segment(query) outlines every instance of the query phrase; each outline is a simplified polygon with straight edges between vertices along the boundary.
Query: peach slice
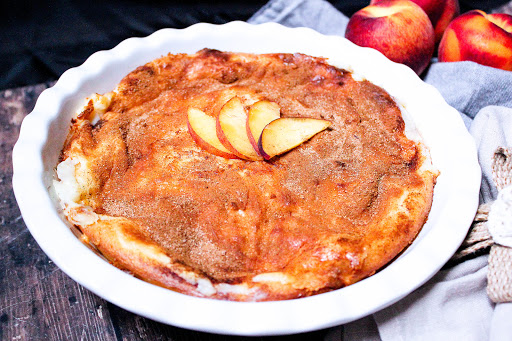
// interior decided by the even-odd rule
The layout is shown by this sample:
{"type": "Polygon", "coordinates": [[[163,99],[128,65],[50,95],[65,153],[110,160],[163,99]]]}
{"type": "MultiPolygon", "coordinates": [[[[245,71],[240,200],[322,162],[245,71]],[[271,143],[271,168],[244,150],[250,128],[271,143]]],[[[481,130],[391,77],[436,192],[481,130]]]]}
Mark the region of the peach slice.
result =
{"type": "Polygon", "coordinates": [[[280,118],[280,108],[277,103],[266,100],[262,100],[255,103],[250,107],[248,116],[247,117],[247,123],[246,127],[248,136],[251,143],[254,149],[259,153],[258,142],[259,138],[263,130],[267,124],[276,119],[280,118]]]}
{"type": "Polygon", "coordinates": [[[298,146],[311,138],[318,133],[324,130],[330,126],[331,122],[325,120],[310,118],[279,118],[269,123],[263,130],[258,143],[260,154],[267,160],[268,160],[275,156],[286,152],[298,146]]]}
{"type": "Polygon", "coordinates": [[[215,118],[208,115],[204,112],[198,109],[192,107],[188,109],[187,124],[189,132],[192,138],[196,143],[199,146],[208,152],[212,154],[226,158],[238,158],[235,154],[229,152],[219,140],[216,134],[216,125],[215,118]]]}
{"type": "Polygon", "coordinates": [[[227,102],[223,106],[220,111],[216,121],[216,132],[219,140],[230,152],[243,159],[250,160],[262,160],[262,158],[250,142],[246,127],[247,117],[247,113],[239,97],[233,97],[227,102]]]}

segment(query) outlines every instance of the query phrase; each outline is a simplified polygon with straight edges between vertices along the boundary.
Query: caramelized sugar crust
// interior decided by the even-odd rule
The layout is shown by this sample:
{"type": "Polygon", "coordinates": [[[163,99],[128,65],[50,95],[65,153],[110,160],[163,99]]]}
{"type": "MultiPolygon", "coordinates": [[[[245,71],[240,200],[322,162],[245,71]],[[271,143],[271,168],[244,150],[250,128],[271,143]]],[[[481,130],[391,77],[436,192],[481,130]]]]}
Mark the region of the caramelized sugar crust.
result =
{"type": "Polygon", "coordinates": [[[383,89],[366,81],[355,81],[349,72],[329,65],[324,59],[298,54],[275,54],[259,55],[228,53],[205,49],[193,55],[180,54],[164,56],[134,70],[122,80],[107,111],[96,124],[92,124],[86,110],[74,120],[60,160],[78,156],[87,159],[88,171],[79,203],[89,207],[101,218],[94,223],[79,225],[86,238],[115,264],[150,282],[191,295],[234,300],[271,300],[295,298],[320,293],[349,285],[375,273],[411,243],[426,220],[432,200],[436,173],[422,167],[427,160],[425,148],[404,136],[404,121],[395,102],[383,89]],[[268,162],[225,159],[208,153],[195,144],[187,129],[187,110],[191,105],[215,117],[225,102],[237,94],[249,104],[262,98],[275,102],[281,107],[281,117],[308,117],[328,119],[333,126],[287,153],[268,162]],[[206,291],[200,283],[210,283],[206,291]]]}

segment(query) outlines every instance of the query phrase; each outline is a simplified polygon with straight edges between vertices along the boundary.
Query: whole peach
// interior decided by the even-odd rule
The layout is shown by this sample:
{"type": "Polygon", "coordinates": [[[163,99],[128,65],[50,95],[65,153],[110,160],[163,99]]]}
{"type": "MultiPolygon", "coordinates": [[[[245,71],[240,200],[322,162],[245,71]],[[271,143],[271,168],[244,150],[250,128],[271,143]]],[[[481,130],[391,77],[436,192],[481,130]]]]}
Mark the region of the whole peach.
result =
{"type": "Polygon", "coordinates": [[[429,64],[435,48],[434,30],[430,20],[421,7],[408,0],[384,0],[372,5],[367,6],[352,15],[347,26],[345,36],[349,40],[360,46],[375,48],[391,60],[408,66],[414,70],[417,74],[421,74],[429,64]]]}
{"type": "MultiPolygon", "coordinates": [[[[446,28],[452,20],[460,14],[460,8],[458,0],[410,0],[420,6],[425,12],[428,16],[434,28],[436,45],[439,43],[446,28]]],[[[384,0],[371,0],[370,4],[374,4],[384,0]]]]}
{"type": "Polygon", "coordinates": [[[480,10],[472,10],[454,19],[447,28],[440,43],[438,53],[439,61],[443,62],[466,61],[472,61],[481,64],[505,70],[512,71],[512,16],[507,14],[487,14],[480,10]]]}

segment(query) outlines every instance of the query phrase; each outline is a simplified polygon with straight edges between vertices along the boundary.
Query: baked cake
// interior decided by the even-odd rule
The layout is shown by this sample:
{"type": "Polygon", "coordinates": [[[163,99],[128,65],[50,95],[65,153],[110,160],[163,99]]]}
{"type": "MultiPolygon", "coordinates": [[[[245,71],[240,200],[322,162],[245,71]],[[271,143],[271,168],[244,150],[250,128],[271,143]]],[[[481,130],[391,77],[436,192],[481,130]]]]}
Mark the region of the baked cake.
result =
{"type": "MultiPolygon", "coordinates": [[[[394,100],[386,91],[366,80],[355,80],[350,72],[328,64],[327,59],[299,54],[260,54],[234,53],[205,49],[193,54],[169,54],[141,66],[126,76],[112,92],[92,95],[73,120],[56,169],[55,187],[67,219],[83,233],[82,240],[95,248],[113,264],[148,282],[193,296],[242,301],[258,301],[292,299],[321,293],[344,287],[370,276],[390,262],[412,242],[426,221],[431,205],[437,172],[431,163],[427,149],[394,100]],[[253,157],[237,152],[236,143],[220,152],[209,143],[195,138],[189,115],[195,114],[219,135],[219,115],[230,102],[246,113],[263,102],[281,119],[309,119],[329,123],[288,150],[266,156],[256,143],[253,157]]],[[[280,138],[284,134],[269,134],[269,140],[280,138]]]]}

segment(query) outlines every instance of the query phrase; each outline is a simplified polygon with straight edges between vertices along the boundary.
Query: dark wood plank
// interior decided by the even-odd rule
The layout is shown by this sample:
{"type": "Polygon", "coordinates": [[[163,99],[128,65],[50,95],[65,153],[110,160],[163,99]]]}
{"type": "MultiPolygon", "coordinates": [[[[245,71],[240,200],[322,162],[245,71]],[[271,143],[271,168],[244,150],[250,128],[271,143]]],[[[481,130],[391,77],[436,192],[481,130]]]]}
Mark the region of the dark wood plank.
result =
{"type": "Polygon", "coordinates": [[[116,336],[105,301],[89,292],[70,279],[55,266],[41,250],[25,226],[12,191],[12,149],[18,137],[20,126],[23,119],[33,107],[38,96],[47,86],[37,86],[4,91],[0,93],[0,339],[5,340],[117,340],[116,336]]]}

